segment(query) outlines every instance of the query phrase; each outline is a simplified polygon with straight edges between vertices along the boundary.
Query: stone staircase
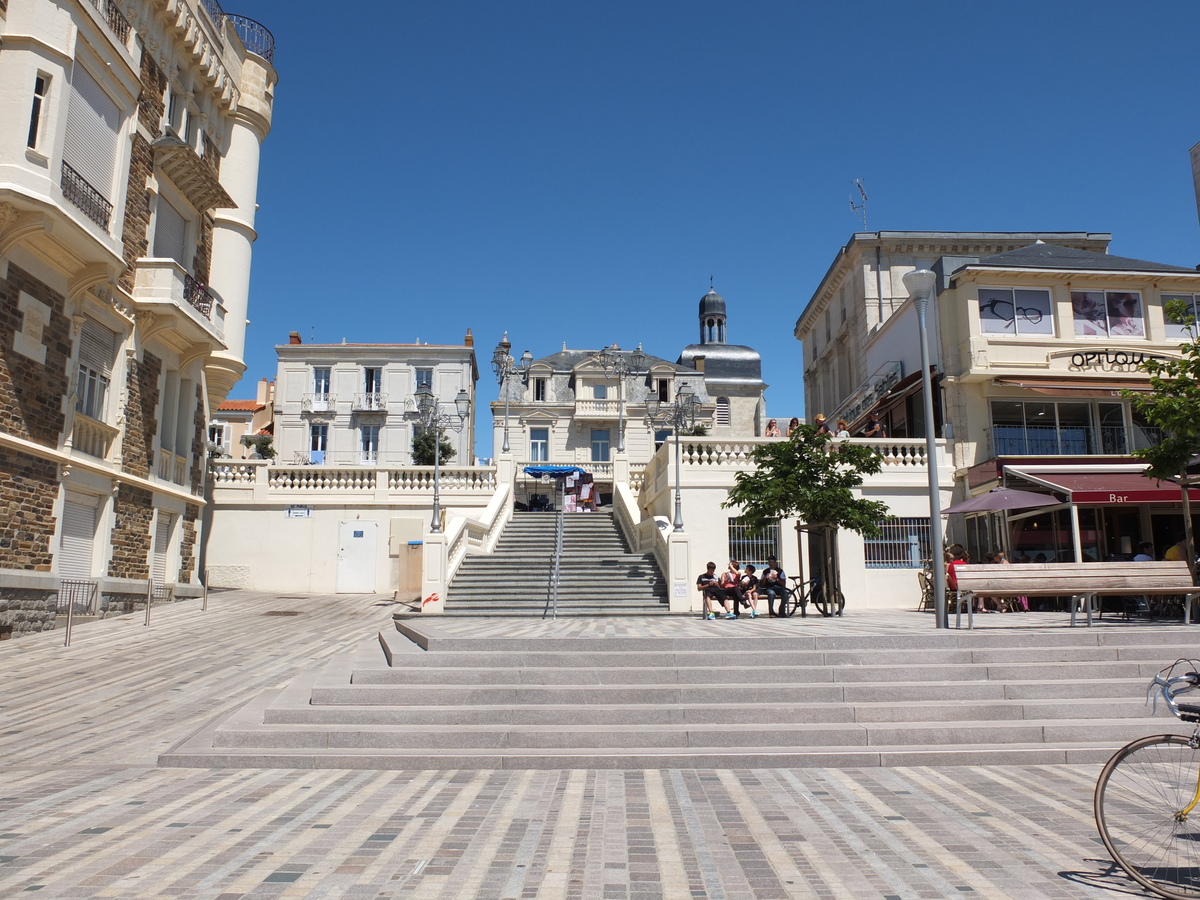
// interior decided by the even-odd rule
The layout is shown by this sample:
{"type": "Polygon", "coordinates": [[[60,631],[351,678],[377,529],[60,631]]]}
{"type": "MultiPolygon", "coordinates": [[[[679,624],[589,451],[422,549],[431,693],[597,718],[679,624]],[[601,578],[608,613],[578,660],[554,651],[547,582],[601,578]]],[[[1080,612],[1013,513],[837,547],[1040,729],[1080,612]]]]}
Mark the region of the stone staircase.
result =
{"type": "Polygon", "coordinates": [[[613,619],[568,624],[479,620],[474,631],[462,631],[467,622],[405,620],[282,689],[269,692],[160,757],[163,766],[414,769],[762,767],[1097,763],[1136,735],[1189,730],[1162,710],[1154,717],[1144,699],[1149,678],[1176,658],[1196,655],[1195,631],[1177,626],[940,631],[865,634],[790,620],[701,621],[695,619],[613,619]]]}
{"type": "MultiPolygon", "coordinates": [[[[557,606],[557,616],[590,616],[664,614],[668,611],[666,583],[652,554],[631,554],[610,511],[603,510],[592,513],[569,514],[564,517],[564,538],[557,606]]],[[[550,610],[548,585],[552,565],[557,515],[543,512],[515,512],[490,556],[467,556],[447,591],[446,614],[453,615],[549,616],[550,610]]]]}

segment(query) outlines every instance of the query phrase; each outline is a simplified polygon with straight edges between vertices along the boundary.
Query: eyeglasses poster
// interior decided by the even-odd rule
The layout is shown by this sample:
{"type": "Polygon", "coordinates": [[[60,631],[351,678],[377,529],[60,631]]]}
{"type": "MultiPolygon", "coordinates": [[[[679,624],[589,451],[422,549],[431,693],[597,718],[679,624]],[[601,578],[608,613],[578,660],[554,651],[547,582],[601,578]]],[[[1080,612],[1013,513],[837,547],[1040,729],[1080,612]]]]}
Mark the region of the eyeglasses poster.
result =
{"type": "Polygon", "coordinates": [[[1034,290],[981,288],[979,294],[981,329],[983,333],[1010,334],[1053,334],[1053,321],[1051,311],[1051,300],[1049,291],[1034,290]]]}

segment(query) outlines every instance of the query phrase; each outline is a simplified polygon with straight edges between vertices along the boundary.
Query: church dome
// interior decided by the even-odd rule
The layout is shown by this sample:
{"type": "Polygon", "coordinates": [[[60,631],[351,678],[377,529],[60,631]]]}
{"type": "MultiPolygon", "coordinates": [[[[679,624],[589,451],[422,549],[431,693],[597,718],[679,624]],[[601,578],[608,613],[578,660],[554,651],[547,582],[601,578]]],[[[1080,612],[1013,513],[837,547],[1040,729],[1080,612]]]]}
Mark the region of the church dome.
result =
{"type": "Polygon", "coordinates": [[[712,315],[718,315],[724,317],[726,314],[726,304],[723,297],[710,288],[710,291],[702,297],[699,303],[699,314],[702,318],[712,315]]]}

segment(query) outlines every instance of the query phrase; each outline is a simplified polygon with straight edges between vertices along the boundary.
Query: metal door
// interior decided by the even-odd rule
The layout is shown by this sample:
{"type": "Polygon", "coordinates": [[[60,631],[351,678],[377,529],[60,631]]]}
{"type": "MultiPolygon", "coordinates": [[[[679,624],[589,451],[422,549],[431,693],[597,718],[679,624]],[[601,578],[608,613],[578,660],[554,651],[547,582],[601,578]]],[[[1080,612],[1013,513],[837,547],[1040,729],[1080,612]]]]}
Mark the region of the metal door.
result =
{"type": "Polygon", "coordinates": [[[336,580],[338,593],[373,593],[376,589],[376,569],[378,522],[340,521],[339,528],[336,580]]]}

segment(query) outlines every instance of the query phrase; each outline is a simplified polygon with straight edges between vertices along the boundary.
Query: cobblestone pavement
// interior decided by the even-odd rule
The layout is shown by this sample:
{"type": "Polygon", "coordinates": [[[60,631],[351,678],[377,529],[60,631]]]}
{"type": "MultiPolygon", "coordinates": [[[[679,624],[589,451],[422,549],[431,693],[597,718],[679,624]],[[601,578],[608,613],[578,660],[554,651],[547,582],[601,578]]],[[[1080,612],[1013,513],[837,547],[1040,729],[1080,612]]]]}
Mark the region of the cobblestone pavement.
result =
{"type": "MultiPolygon", "coordinates": [[[[730,898],[1077,898],[1143,896],[1108,862],[1090,814],[1096,766],[974,768],[480,771],[198,770],[156,768],[155,757],[202,725],[390,624],[391,601],[365,596],[280,597],[257,592],[214,593],[209,612],[192,600],[155,610],[150,629],[137,616],[91,623],[76,630],[71,648],[62,648],[61,631],[0,643],[0,898],[32,892],[43,898],[453,898],[730,898]]],[[[926,617],[869,620],[867,613],[830,628],[872,631],[930,625],[926,617]]]]}

